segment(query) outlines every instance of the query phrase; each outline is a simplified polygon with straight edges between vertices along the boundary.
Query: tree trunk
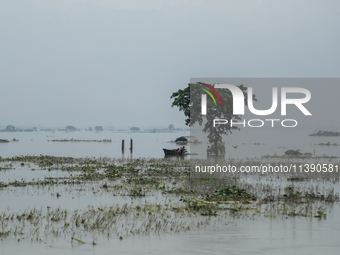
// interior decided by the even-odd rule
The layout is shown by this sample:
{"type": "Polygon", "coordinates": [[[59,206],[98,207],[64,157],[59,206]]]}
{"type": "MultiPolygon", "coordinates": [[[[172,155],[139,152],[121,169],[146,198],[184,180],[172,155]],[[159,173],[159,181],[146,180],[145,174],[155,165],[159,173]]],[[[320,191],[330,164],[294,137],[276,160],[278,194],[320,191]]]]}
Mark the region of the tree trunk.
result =
{"type": "Polygon", "coordinates": [[[216,138],[214,141],[214,152],[217,157],[218,155],[218,141],[216,138]]]}

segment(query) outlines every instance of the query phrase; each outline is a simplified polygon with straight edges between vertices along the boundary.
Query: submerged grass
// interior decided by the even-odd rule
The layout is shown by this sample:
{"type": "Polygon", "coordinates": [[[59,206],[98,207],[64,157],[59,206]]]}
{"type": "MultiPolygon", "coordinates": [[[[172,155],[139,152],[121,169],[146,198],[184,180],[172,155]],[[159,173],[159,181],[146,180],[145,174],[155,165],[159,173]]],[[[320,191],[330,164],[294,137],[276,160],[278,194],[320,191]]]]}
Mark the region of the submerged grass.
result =
{"type": "Polygon", "coordinates": [[[58,139],[48,140],[46,141],[57,142],[112,142],[112,140],[111,139],[95,140],[89,140],[75,139],[71,138],[73,139],[58,139]]]}
{"type": "MultiPolygon", "coordinates": [[[[102,195],[131,198],[131,202],[121,205],[112,201],[103,206],[90,206],[84,209],[69,210],[65,208],[27,209],[17,212],[0,211],[0,238],[15,238],[19,236],[36,240],[66,237],[79,242],[94,243],[98,236],[117,238],[124,238],[135,235],[172,233],[200,229],[220,221],[232,223],[240,219],[254,219],[264,217],[306,217],[325,219],[334,204],[339,201],[339,194],[335,193],[333,185],[339,182],[339,173],[321,177],[312,174],[298,175],[231,175],[221,178],[190,178],[190,162],[186,160],[148,159],[77,158],[45,156],[23,156],[8,158],[0,158],[1,162],[12,162],[17,171],[21,169],[22,163],[27,167],[27,162],[35,164],[38,168],[53,171],[68,171],[73,173],[66,177],[48,177],[43,180],[0,182],[0,192],[11,189],[22,189],[26,186],[33,186],[26,191],[33,196],[38,189],[49,189],[58,188],[63,196],[58,192],[52,193],[59,199],[63,199],[65,195],[79,190],[78,195],[88,197],[91,193],[94,197],[102,195]],[[90,233],[94,240],[85,240],[90,233]]],[[[249,166],[261,163],[249,161],[249,166]]]]}

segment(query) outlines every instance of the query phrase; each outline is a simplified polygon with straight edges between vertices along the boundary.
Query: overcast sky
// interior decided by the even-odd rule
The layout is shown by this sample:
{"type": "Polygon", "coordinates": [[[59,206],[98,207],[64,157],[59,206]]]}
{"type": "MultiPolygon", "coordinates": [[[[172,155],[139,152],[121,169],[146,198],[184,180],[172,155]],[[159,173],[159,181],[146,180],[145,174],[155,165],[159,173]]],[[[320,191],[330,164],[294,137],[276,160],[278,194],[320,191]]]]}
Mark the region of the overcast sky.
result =
{"type": "Polygon", "coordinates": [[[97,0],[0,0],[0,118],[1,128],[11,123],[15,126],[26,125],[60,126],[71,125],[82,127],[98,125],[119,127],[126,126],[167,126],[171,123],[178,127],[184,127],[184,115],[176,108],[171,108],[171,93],[186,86],[193,77],[340,77],[340,1],[297,1],[211,0],[207,1],[193,0],[127,0],[123,1],[97,0]]]}

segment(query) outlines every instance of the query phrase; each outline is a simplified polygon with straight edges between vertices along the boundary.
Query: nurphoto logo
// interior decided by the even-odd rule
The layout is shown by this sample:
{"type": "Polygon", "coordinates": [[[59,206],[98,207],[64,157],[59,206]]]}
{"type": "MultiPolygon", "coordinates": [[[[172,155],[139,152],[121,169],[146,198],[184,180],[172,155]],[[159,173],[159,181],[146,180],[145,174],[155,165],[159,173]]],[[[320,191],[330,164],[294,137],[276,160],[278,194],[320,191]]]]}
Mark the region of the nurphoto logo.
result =
{"type": "MultiPolygon", "coordinates": [[[[214,87],[206,83],[198,82],[197,84],[205,86],[198,88],[206,93],[201,94],[201,115],[207,115],[207,95],[211,97],[216,107],[217,105],[214,95],[218,98],[221,107],[223,105],[223,100],[216,90],[217,89],[225,89],[229,90],[232,96],[233,104],[233,115],[245,115],[245,96],[243,91],[238,86],[230,84],[214,84],[214,87]]],[[[307,109],[304,104],[310,101],[311,97],[310,91],[304,88],[294,87],[280,87],[281,111],[280,113],[282,117],[287,115],[287,105],[294,105],[306,116],[313,116],[307,109]],[[303,95],[303,98],[289,98],[287,94],[293,93],[303,95]]],[[[240,125],[245,127],[247,122],[249,127],[260,127],[264,126],[265,122],[270,122],[273,128],[276,122],[280,122],[283,127],[295,127],[299,123],[294,119],[264,119],[266,120],[258,119],[244,120],[240,122],[236,122],[231,119],[215,118],[213,121],[213,126],[220,125],[230,124],[231,126],[236,125],[240,125]]],[[[277,87],[272,87],[272,104],[269,109],[261,110],[255,108],[253,102],[254,95],[253,94],[253,87],[248,87],[247,90],[247,101],[246,101],[249,111],[255,115],[260,116],[268,116],[272,114],[277,110],[278,106],[279,91],[277,87]]]]}

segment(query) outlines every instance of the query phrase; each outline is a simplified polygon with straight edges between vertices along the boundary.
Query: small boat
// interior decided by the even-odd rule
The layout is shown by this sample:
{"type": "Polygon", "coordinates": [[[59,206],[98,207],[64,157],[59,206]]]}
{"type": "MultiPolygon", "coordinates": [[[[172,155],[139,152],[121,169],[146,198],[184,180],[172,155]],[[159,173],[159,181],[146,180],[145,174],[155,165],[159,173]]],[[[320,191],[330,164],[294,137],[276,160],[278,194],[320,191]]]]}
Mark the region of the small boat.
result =
{"type": "Polygon", "coordinates": [[[163,150],[165,154],[165,156],[182,156],[186,154],[187,152],[185,148],[183,151],[178,151],[175,149],[171,149],[171,150],[163,148],[163,150]]]}

